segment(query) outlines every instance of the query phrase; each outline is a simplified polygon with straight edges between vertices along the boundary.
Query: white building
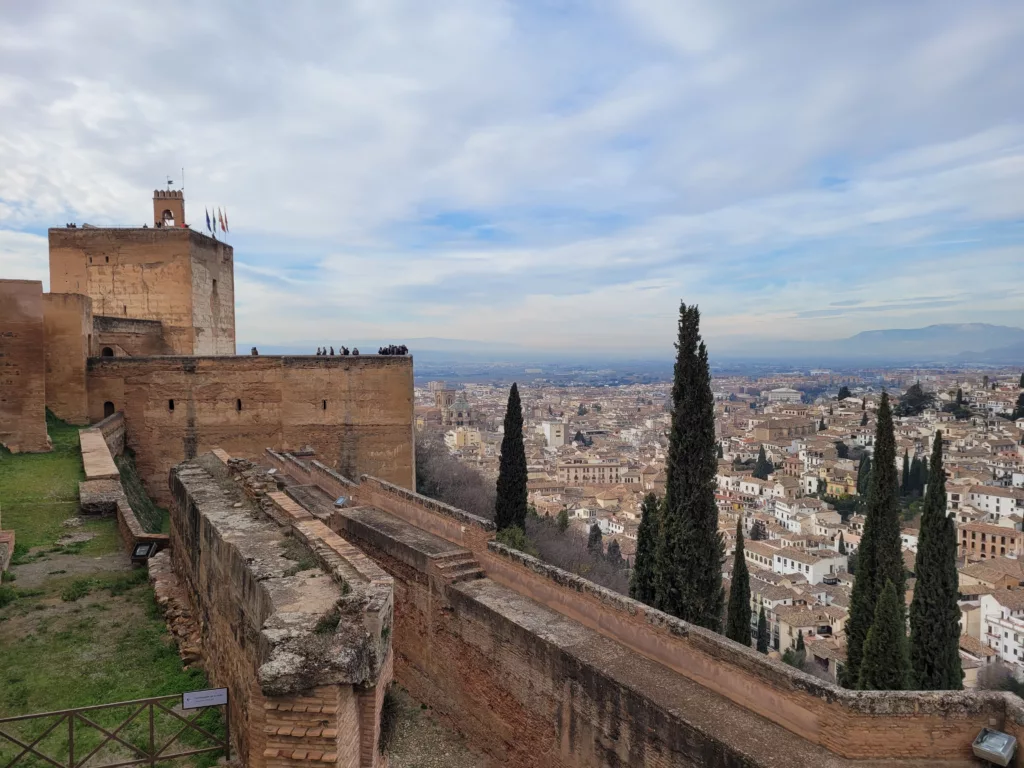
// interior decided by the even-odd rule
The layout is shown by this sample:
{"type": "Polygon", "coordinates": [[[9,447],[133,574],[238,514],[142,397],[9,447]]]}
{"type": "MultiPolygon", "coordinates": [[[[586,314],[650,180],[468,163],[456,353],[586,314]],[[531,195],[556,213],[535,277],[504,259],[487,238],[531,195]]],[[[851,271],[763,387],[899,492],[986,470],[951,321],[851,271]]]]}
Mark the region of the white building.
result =
{"type": "Polygon", "coordinates": [[[982,641],[998,652],[1000,660],[1016,665],[1015,672],[1019,677],[1024,670],[1024,613],[1024,590],[1005,590],[999,589],[990,594],[984,594],[980,597],[982,620],[982,641]]]}
{"type": "Polygon", "coordinates": [[[543,421],[542,428],[547,447],[560,447],[566,445],[565,436],[565,424],[560,422],[543,421]]]}
{"type": "Polygon", "coordinates": [[[802,400],[802,393],[797,390],[789,388],[777,388],[768,392],[768,403],[800,403],[802,400]]]}
{"type": "Polygon", "coordinates": [[[847,569],[848,565],[848,557],[832,550],[808,551],[792,547],[788,547],[774,554],[773,571],[780,574],[802,574],[810,584],[820,583],[825,577],[847,569]]]}
{"type": "Polygon", "coordinates": [[[1013,514],[1024,515],[1024,488],[1010,488],[991,486],[971,486],[967,495],[967,502],[974,508],[988,513],[994,519],[1013,514]]]}

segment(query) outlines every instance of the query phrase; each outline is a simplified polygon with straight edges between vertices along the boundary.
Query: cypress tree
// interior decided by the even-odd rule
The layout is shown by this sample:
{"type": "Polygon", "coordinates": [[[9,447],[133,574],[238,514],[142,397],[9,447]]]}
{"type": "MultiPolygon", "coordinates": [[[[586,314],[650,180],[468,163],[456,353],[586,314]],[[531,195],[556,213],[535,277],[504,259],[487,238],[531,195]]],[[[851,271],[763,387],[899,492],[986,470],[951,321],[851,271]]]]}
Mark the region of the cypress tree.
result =
{"type": "MultiPolygon", "coordinates": [[[[905,594],[905,579],[900,536],[899,474],[896,468],[896,449],[891,407],[887,393],[883,392],[876,421],[875,449],[869,481],[864,530],[857,554],[856,573],[850,607],[850,613],[846,628],[848,660],[843,683],[848,687],[855,687],[859,682],[866,638],[874,620],[879,594],[887,581],[891,581],[899,595],[905,594]]],[[[897,607],[902,623],[903,611],[901,602],[897,607]]]]}
{"type": "Polygon", "coordinates": [[[850,390],[846,385],[842,385],[838,392],[837,399],[841,401],[852,396],[850,390]]]}
{"type": "Polygon", "coordinates": [[[908,453],[905,449],[902,467],[900,490],[901,495],[905,496],[909,495],[910,487],[910,465],[908,453]]]}
{"type": "Polygon", "coordinates": [[[1019,388],[1024,389],[1024,372],[1022,372],[1021,375],[1019,383],[1019,388]]]}
{"type": "Polygon", "coordinates": [[[922,488],[923,482],[921,476],[921,467],[920,460],[915,456],[911,462],[909,474],[908,487],[908,495],[915,496],[919,495],[919,481],[922,488]]]}
{"type": "Polygon", "coordinates": [[[802,629],[798,629],[798,635],[795,650],[799,653],[805,653],[806,649],[805,648],[804,638],[802,633],[802,629]]]}
{"type": "Polygon", "coordinates": [[[603,554],[603,540],[601,531],[599,526],[593,523],[589,531],[587,546],[588,551],[594,554],[603,554]]]}
{"type": "Polygon", "coordinates": [[[763,605],[761,605],[758,618],[757,639],[757,650],[762,653],[767,653],[769,648],[770,641],[765,610],[763,605]]]}
{"type": "Polygon", "coordinates": [[[1015,408],[1011,418],[1015,420],[1017,419],[1024,418],[1024,392],[1021,392],[1018,396],[1015,408]]]}
{"type": "Polygon", "coordinates": [[[955,403],[958,409],[963,405],[963,395],[962,388],[958,387],[957,389],[955,403]]]}
{"type": "Polygon", "coordinates": [[[870,455],[865,452],[862,456],[858,471],[857,486],[857,491],[859,495],[866,496],[868,491],[872,466],[872,461],[870,455]]]}
{"type": "Polygon", "coordinates": [[[844,555],[847,554],[847,551],[844,538],[842,531],[840,531],[838,540],[837,549],[838,554],[844,555]]]}
{"type": "Polygon", "coordinates": [[[717,462],[715,450],[714,406],[711,390],[707,349],[700,336],[698,307],[680,304],[677,350],[672,393],[672,420],[666,469],[666,492],[656,564],[656,607],[681,619],[720,632],[724,598],[721,576],[724,547],[718,528],[718,516],[715,497],[717,462]]]}
{"type": "Polygon", "coordinates": [[[910,670],[904,622],[903,602],[895,584],[888,578],[878,598],[874,621],[869,631],[863,647],[863,660],[860,667],[858,688],[862,690],[904,690],[909,682],[910,670]]]}
{"type": "Polygon", "coordinates": [[[867,426],[868,422],[868,418],[866,412],[863,412],[862,415],[860,422],[860,426],[867,426]]]}
{"type": "Polygon", "coordinates": [[[523,416],[517,384],[513,383],[510,390],[504,422],[504,435],[502,440],[495,510],[495,521],[499,531],[513,526],[525,529],[525,522],[527,511],[527,467],[523,437],[523,416]]]}
{"type": "Polygon", "coordinates": [[[641,505],[641,519],[638,529],[634,567],[630,580],[630,597],[648,604],[653,604],[655,597],[655,561],[660,528],[660,502],[654,493],[648,493],[644,498],[641,505]]]}
{"type": "Polygon", "coordinates": [[[746,646],[750,646],[751,640],[750,617],[750,598],[749,575],[744,554],[744,543],[742,529],[742,520],[737,523],[734,563],[727,613],[726,637],[746,646]]]}
{"type": "Polygon", "coordinates": [[[569,526],[569,521],[568,512],[565,508],[559,511],[557,518],[557,526],[560,533],[565,533],[569,526]]]}
{"type": "Polygon", "coordinates": [[[622,565],[621,549],[618,541],[614,539],[608,544],[606,552],[606,557],[613,565],[620,566],[622,565]]]}
{"type": "Polygon", "coordinates": [[[724,453],[723,448],[721,443],[719,443],[717,449],[717,457],[720,459],[724,458],[724,453]]]}
{"type": "Polygon", "coordinates": [[[764,480],[766,480],[772,468],[773,469],[767,459],[765,450],[763,445],[761,444],[753,473],[753,477],[764,480]]]}
{"type": "Polygon", "coordinates": [[[826,429],[826,425],[823,417],[819,420],[818,431],[823,431],[826,429]]]}
{"type": "Polygon", "coordinates": [[[910,609],[910,656],[914,688],[918,690],[958,690],[962,688],[962,666],[959,654],[960,614],[958,603],[957,541],[954,519],[947,515],[946,503],[945,474],[942,462],[942,432],[936,431],[914,570],[917,580],[910,609]]]}

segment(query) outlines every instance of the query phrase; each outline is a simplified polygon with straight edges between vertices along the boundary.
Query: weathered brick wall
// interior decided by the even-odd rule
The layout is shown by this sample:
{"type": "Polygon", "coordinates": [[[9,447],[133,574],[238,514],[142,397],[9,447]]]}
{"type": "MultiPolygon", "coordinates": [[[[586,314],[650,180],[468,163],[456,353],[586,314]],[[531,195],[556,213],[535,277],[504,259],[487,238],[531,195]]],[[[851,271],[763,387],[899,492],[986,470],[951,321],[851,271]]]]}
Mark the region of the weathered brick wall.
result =
{"type": "Polygon", "coordinates": [[[241,761],[252,768],[327,765],[349,768],[383,768],[387,762],[364,746],[375,737],[376,723],[366,722],[381,690],[390,682],[390,644],[392,580],[374,564],[274,487],[273,480],[251,465],[219,452],[176,466],[169,477],[173,494],[171,534],[174,572],[194,604],[191,613],[198,619],[202,662],[214,684],[229,688],[232,732],[238,742],[241,761]],[[301,541],[317,564],[299,569],[289,549],[301,541]],[[337,615],[336,628],[320,627],[330,614],[337,615]]]}
{"type": "Polygon", "coordinates": [[[0,280],[0,443],[13,452],[42,452],[50,449],[45,420],[45,342],[42,285],[40,281],[0,280]]]}
{"type": "MultiPolygon", "coordinates": [[[[1024,702],[1009,694],[993,692],[903,693],[847,691],[818,680],[700,628],[692,626],[580,578],[494,543],[490,524],[464,512],[365,476],[357,487],[344,489],[358,504],[373,505],[413,525],[473,551],[490,579],[567,617],[653,661],[781,727],[810,744],[819,745],[838,755],[854,759],[963,759],[970,756],[970,743],[984,725],[1024,732],[1024,702]]],[[[396,577],[396,644],[398,676],[404,681],[419,674],[418,695],[430,696],[432,687],[469,666],[470,650],[455,646],[437,653],[446,641],[437,635],[438,618],[431,612],[438,599],[428,599],[426,577],[376,549],[372,554],[396,577]],[[447,657],[459,659],[456,669],[436,666],[447,657]]],[[[445,707],[468,717],[480,700],[460,700],[453,690],[445,707]]],[[[468,687],[483,685],[477,680],[463,679],[468,687]]],[[[479,627],[480,634],[494,633],[494,627],[479,627]]],[[[481,737],[486,740],[487,727],[481,727],[481,737]]]]}
{"type": "Polygon", "coordinates": [[[101,356],[105,348],[109,348],[115,356],[146,356],[172,354],[175,352],[165,339],[163,325],[160,321],[96,315],[93,319],[93,330],[94,338],[91,356],[101,356]]]}
{"type": "Polygon", "coordinates": [[[105,442],[112,456],[118,456],[123,453],[125,445],[125,426],[123,413],[119,411],[114,414],[93,425],[92,428],[102,434],[105,442]]]}
{"type": "Polygon", "coordinates": [[[129,446],[135,451],[137,467],[152,497],[167,502],[166,477],[170,468],[179,462],[219,446],[236,457],[259,457],[269,445],[294,450],[311,444],[323,463],[352,477],[364,472],[375,473],[399,485],[414,485],[412,363],[409,357],[300,357],[240,356],[187,358],[91,358],[89,364],[90,419],[102,419],[106,401],[125,414],[129,446]]]}
{"type": "Polygon", "coordinates": [[[174,354],[193,354],[195,346],[193,323],[190,245],[192,237],[203,237],[186,229],[108,229],[49,229],[51,291],[65,293],[82,293],[92,298],[94,315],[155,320],[162,322],[166,340],[174,354]]]}
{"type": "Polygon", "coordinates": [[[233,271],[233,249],[224,243],[207,237],[198,237],[190,240],[193,304],[192,324],[196,330],[194,355],[236,355],[233,271]]]}
{"type": "Polygon", "coordinates": [[[72,424],[88,424],[88,405],[86,371],[93,330],[93,321],[90,298],[81,294],[45,293],[43,297],[45,353],[46,404],[55,415],[72,424]]]}

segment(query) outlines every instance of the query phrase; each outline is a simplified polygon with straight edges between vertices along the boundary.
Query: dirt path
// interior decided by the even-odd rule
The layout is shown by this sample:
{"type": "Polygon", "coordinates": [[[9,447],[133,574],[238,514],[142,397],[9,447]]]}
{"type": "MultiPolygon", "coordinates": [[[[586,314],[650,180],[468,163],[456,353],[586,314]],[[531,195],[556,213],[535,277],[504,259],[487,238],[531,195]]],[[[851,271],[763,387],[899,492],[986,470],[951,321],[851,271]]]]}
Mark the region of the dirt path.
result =
{"type": "Polygon", "coordinates": [[[131,567],[128,557],[122,552],[114,552],[95,556],[76,554],[48,553],[31,562],[16,566],[12,570],[16,578],[15,586],[20,589],[37,589],[42,587],[53,577],[85,577],[102,572],[129,571],[131,567]]]}

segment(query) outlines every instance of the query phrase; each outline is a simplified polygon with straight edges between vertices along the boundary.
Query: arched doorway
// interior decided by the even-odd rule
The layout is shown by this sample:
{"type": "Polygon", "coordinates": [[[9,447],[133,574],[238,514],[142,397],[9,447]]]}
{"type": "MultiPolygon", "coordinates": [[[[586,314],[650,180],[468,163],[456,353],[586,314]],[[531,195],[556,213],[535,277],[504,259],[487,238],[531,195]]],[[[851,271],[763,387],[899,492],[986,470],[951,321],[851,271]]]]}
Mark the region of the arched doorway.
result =
{"type": "Polygon", "coordinates": [[[106,401],[104,404],[104,418],[112,416],[115,412],[115,408],[114,403],[110,401],[106,401]]]}
{"type": "Polygon", "coordinates": [[[103,347],[101,353],[101,357],[114,357],[114,352],[112,348],[108,346],[109,347],[103,347]]]}

